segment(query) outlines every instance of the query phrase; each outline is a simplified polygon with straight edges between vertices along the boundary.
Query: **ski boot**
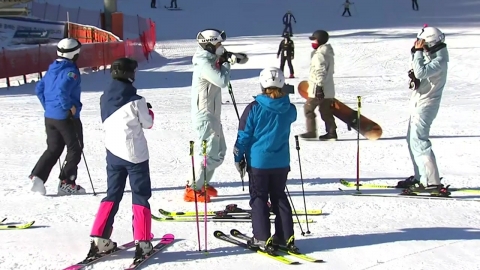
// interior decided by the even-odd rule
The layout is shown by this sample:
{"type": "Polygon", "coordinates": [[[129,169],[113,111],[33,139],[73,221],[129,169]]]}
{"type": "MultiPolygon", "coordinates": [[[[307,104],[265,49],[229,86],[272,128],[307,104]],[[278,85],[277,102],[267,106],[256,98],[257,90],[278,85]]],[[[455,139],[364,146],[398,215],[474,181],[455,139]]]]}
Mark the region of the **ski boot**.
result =
{"type": "Polygon", "coordinates": [[[251,248],[259,249],[268,254],[272,256],[276,256],[275,251],[275,249],[273,245],[273,238],[271,237],[269,238],[265,241],[258,240],[253,237],[252,236],[251,240],[247,241],[247,245],[251,248]]]}
{"type": "Polygon", "coordinates": [[[337,141],[338,137],[336,132],[335,131],[333,132],[329,132],[324,135],[320,136],[319,135],[319,140],[322,141],[337,141]]]}
{"type": "Polygon", "coordinates": [[[137,265],[140,263],[153,252],[153,246],[151,242],[149,241],[135,241],[135,248],[136,246],[135,252],[133,265],[137,265]]]}
{"type": "Polygon", "coordinates": [[[411,176],[406,179],[398,182],[396,188],[408,189],[410,187],[420,183],[420,181],[414,178],[416,177],[413,176],[411,176]]]}
{"type": "Polygon", "coordinates": [[[426,188],[425,187],[422,183],[418,182],[418,183],[413,184],[406,188],[402,191],[401,195],[418,195],[418,193],[424,193],[426,192],[426,188]]]}
{"type": "Polygon", "coordinates": [[[294,236],[291,236],[288,241],[283,240],[282,238],[276,235],[273,235],[272,238],[272,246],[273,246],[275,251],[276,251],[281,248],[285,249],[292,253],[297,254],[301,254],[298,248],[294,244],[294,236]]]}
{"type": "Polygon", "coordinates": [[[315,140],[317,139],[317,135],[316,132],[307,132],[305,133],[299,135],[299,136],[301,139],[308,140],[315,140]]]}
{"type": "Polygon", "coordinates": [[[294,74],[290,74],[289,78],[295,78],[294,74]]]}
{"type": "Polygon", "coordinates": [[[66,195],[81,195],[86,194],[86,191],[82,186],[75,184],[75,182],[64,180],[62,180],[59,182],[57,195],[61,196],[66,195]]]}
{"type": "Polygon", "coordinates": [[[426,188],[430,190],[430,195],[436,197],[448,197],[452,194],[451,193],[448,189],[450,185],[447,185],[446,187],[442,184],[438,185],[430,185],[426,188]]]}
{"type": "Polygon", "coordinates": [[[109,239],[106,239],[98,237],[93,237],[92,236],[90,249],[85,260],[81,263],[87,263],[100,257],[103,255],[111,253],[117,250],[117,243],[114,242],[109,239]]]}
{"type": "Polygon", "coordinates": [[[295,240],[293,234],[289,239],[286,244],[286,249],[292,253],[296,254],[300,254],[301,253],[298,247],[295,246],[294,242],[295,240]]]}

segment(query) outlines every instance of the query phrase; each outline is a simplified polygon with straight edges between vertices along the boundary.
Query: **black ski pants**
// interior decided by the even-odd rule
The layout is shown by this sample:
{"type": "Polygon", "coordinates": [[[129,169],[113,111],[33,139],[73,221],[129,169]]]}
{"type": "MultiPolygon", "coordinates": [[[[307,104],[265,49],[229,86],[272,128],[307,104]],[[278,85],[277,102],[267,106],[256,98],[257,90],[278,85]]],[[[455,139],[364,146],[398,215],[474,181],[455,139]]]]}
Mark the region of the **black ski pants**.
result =
{"type": "Polygon", "coordinates": [[[31,175],[39,177],[41,179],[45,182],[47,181],[52,169],[57,163],[64,150],[65,146],[67,147],[67,154],[61,171],[59,176],[59,180],[65,180],[70,184],[75,184],[76,179],[77,177],[78,165],[81,159],[83,148],[83,129],[81,119],[72,119],[58,120],[49,118],[45,118],[45,126],[47,138],[47,148],[38,161],[32,171],[31,175]]]}
{"type": "Polygon", "coordinates": [[[270,196],[271,209],[275,215],[275,235],[278,240],[282,242],[286,242],[294,235],[292,211],[290,204],[285,191],[288,174],[291,168],[269,169],[260,169],[250,168],[248,173],[249,177],[249,182],[250,204],[252,211],[252,224],[254,237],[258,240],[265,241],[271,237],[270,209],[268,205],[268,200],[270,196]]]}
{"type": "Polygon", "coordinates": [[[177,4],[177,0],[171,0],[170,7],[171,8],[178,8],[177,4]]]}
{"type": "Polygon", "coordinates": [[[280,68],[284,73],[285,62],[287,62],[290,72],[291,75],[294,75],[294,71],[292,63],[292,61],[291,57],[282,55],[280,61],[280,68]]]}
{"type": "Polygon", "coordinates": [[[420,10],[419,9],[419,8],[417,0],[412,0],[412,9],[416,11],[420,10]]]}
{"type": "Polygon", "coordinates": [[[156,0],[151,0],[151,8],[156,8],[156,0]]]}
{"type": "Polygon", "coordinates": [[[344,15],[348,14],[348,16],[351,16],[351,13],[349,8],[344,8],[344,10],[342,14],[342,16],[346,16],[344,15]]]}

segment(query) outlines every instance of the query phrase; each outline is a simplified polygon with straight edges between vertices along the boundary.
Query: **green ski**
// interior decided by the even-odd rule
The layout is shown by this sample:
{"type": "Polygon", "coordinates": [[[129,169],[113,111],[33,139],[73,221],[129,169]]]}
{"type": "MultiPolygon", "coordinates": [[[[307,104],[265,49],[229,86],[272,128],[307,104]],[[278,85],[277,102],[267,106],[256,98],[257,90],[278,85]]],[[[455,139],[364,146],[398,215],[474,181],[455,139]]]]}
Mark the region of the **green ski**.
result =
{"type": "MultiPolygon", "coordinates": [[[[252,222],[251,218],[247,217],[237,216],[223,215],[225,216],[207,216],[207,221],[216,222],[252,222]]],[[[188,217],[177,216],[163,217],[158,217],[154,215],[152,215],[152,219],[156,221],[163,222],[196,222],[196,218],[188,216],[188,217]]],[[[204,216],[199,216],[198,220],[201,221],[205,221],[204,216]]],[[[315,221],[311,219],[308,219],[308,223],[315,223],[315,221]]],[[[300,223],[306,223],[306,221],[304,220],[300,220],[300,223]]],[[[274,218],[269,220],[273,223],[274,222],[274,218]]],[[[294,223],[297,223],[299,221],[294,220],[294,223]]]]}
{"type": "MultiPolygon", "coordinates": [[[[315,263],[324,263],[325,261],[323,260],[314,258],[302,253],[297,253],[290,251],[287,247],[283,246],[279,246],[277,251],[290,255],[302,260],[315,263]]],[[[242,240],[248,241],[252,238],[235,229],[232,229],[230,232],[231,235],[242,240]]]]}
{"type": "Polygon", "coordinates": [[[298,265],[301,263],[294,261],[292,261],[285,257],[279,254],[277,255],[271,255],[257,248],[250,247],[248,244],[238,240],[228,235],[227,235],[220,231],[215,231],[214,233],[214,237],[218,239],[246,249],[248,249],[256,253],[275,260],[282,263],[289,265],[298,265]]]}
{"type": "MultiPolygon", "coordinates": [[[[251,214],[251,210],[249,208],[248,210],[237,208],[240,210],[234,211],[225,210],[219,211],[207,211],[207,216],[231,215],[234,216],[243,216],[251,214]]],[[[192,217],[196,216],[196,215],[195,211],[177,212],[171,212],[163,209],[159,209],[159,213],[164,216],[171,217],[192,217]]],[[[317,209],[315,210],[307,210],[307,215],[314,216],[322,215],[322,211],[321,209],[317,209]]],[[[299,215],[305,215],[305,211],[297,211],[298,216],[299,215]]],[[[205,212],[199,210],[198,214],[199,216],[203,216],[205,212]]],[[[275,213],[271,212],[270,214],[272,215],[275,213]]]]}
{"type": "MultiPolygon", "coordinates": [[[[32,221],[27,223],[21,224],[11,224],[13,225],[0,224],[0,230],[17,230],[26,229],[32,227],[35,222],[36,221],[32,221]]],[[[3,223],[6,219],[3,219],[2,222],[3,223]]]]}

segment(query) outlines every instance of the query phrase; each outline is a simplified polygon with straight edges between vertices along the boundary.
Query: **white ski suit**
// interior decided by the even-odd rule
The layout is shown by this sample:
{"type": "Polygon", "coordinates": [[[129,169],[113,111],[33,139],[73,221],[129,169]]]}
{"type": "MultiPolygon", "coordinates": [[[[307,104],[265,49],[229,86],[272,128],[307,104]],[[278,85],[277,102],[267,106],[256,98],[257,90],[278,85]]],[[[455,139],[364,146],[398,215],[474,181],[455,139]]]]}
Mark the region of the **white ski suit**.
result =
{"type": "Polygon", "coordinates": [[[222,97],[221,88],[227,87],[230,81],[230,65],[227,61],[218,69],[216,65],[217,56],[202,49],[198,48],[192,59],[193,67],[191,99],[192,113],[192,121],[194,129],[197,133],[196,149],[200,159],[199,165],[202,168],[196,169],[196,189],[200,190],[204,184],[204,180],[208,184],[212,178],[215,170],[223,163],[227,149],[221,122],[221,115],[222,97]],[[206,180],[204,177],[204,158],[202,148],[203,139],[207,141],[207,147],[206,149],[207,159],[206,180]]]}
{"type": "Polygon", "coordinates": [[[413,91],[410,100],[410,117],[407,135],[407,142],[414,169],[415,179],[419,180],[425,185],[440,185],[439,171],[429,138],[430,128],[437,115],[440,105],[443,91],[446,83],[449,58],[447,47],[445,47],[433,53],[425,53],[422,51],[418,51],[413,54],[413,60],[412,67],[416,78],[420,80],[419,88],[413,91]]]}

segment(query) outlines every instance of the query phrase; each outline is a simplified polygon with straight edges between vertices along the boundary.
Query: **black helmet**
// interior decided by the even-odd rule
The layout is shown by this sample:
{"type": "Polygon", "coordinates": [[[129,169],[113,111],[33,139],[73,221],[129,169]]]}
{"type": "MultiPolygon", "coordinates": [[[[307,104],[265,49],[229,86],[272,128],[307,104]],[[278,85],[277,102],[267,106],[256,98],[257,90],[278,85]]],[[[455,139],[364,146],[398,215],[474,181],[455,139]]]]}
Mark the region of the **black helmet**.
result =
{"type": "Polygon", "coordinates": [[[316,30],[309,38],[311,41],[316,40],[320,46],[327,43],[329,39],[329,33],[324,30],[316,30]]]}
{"type": "Polygon", "coordinates": [[[116,60],[115,59],[111,65],[110,71],[113,79],[117,80],[121,80],[125,81],[134,82],[135,78],[135,70],[137,69],[138,65],[137,61],[133,59],[127,58],[120,58],[116,60]]]}

